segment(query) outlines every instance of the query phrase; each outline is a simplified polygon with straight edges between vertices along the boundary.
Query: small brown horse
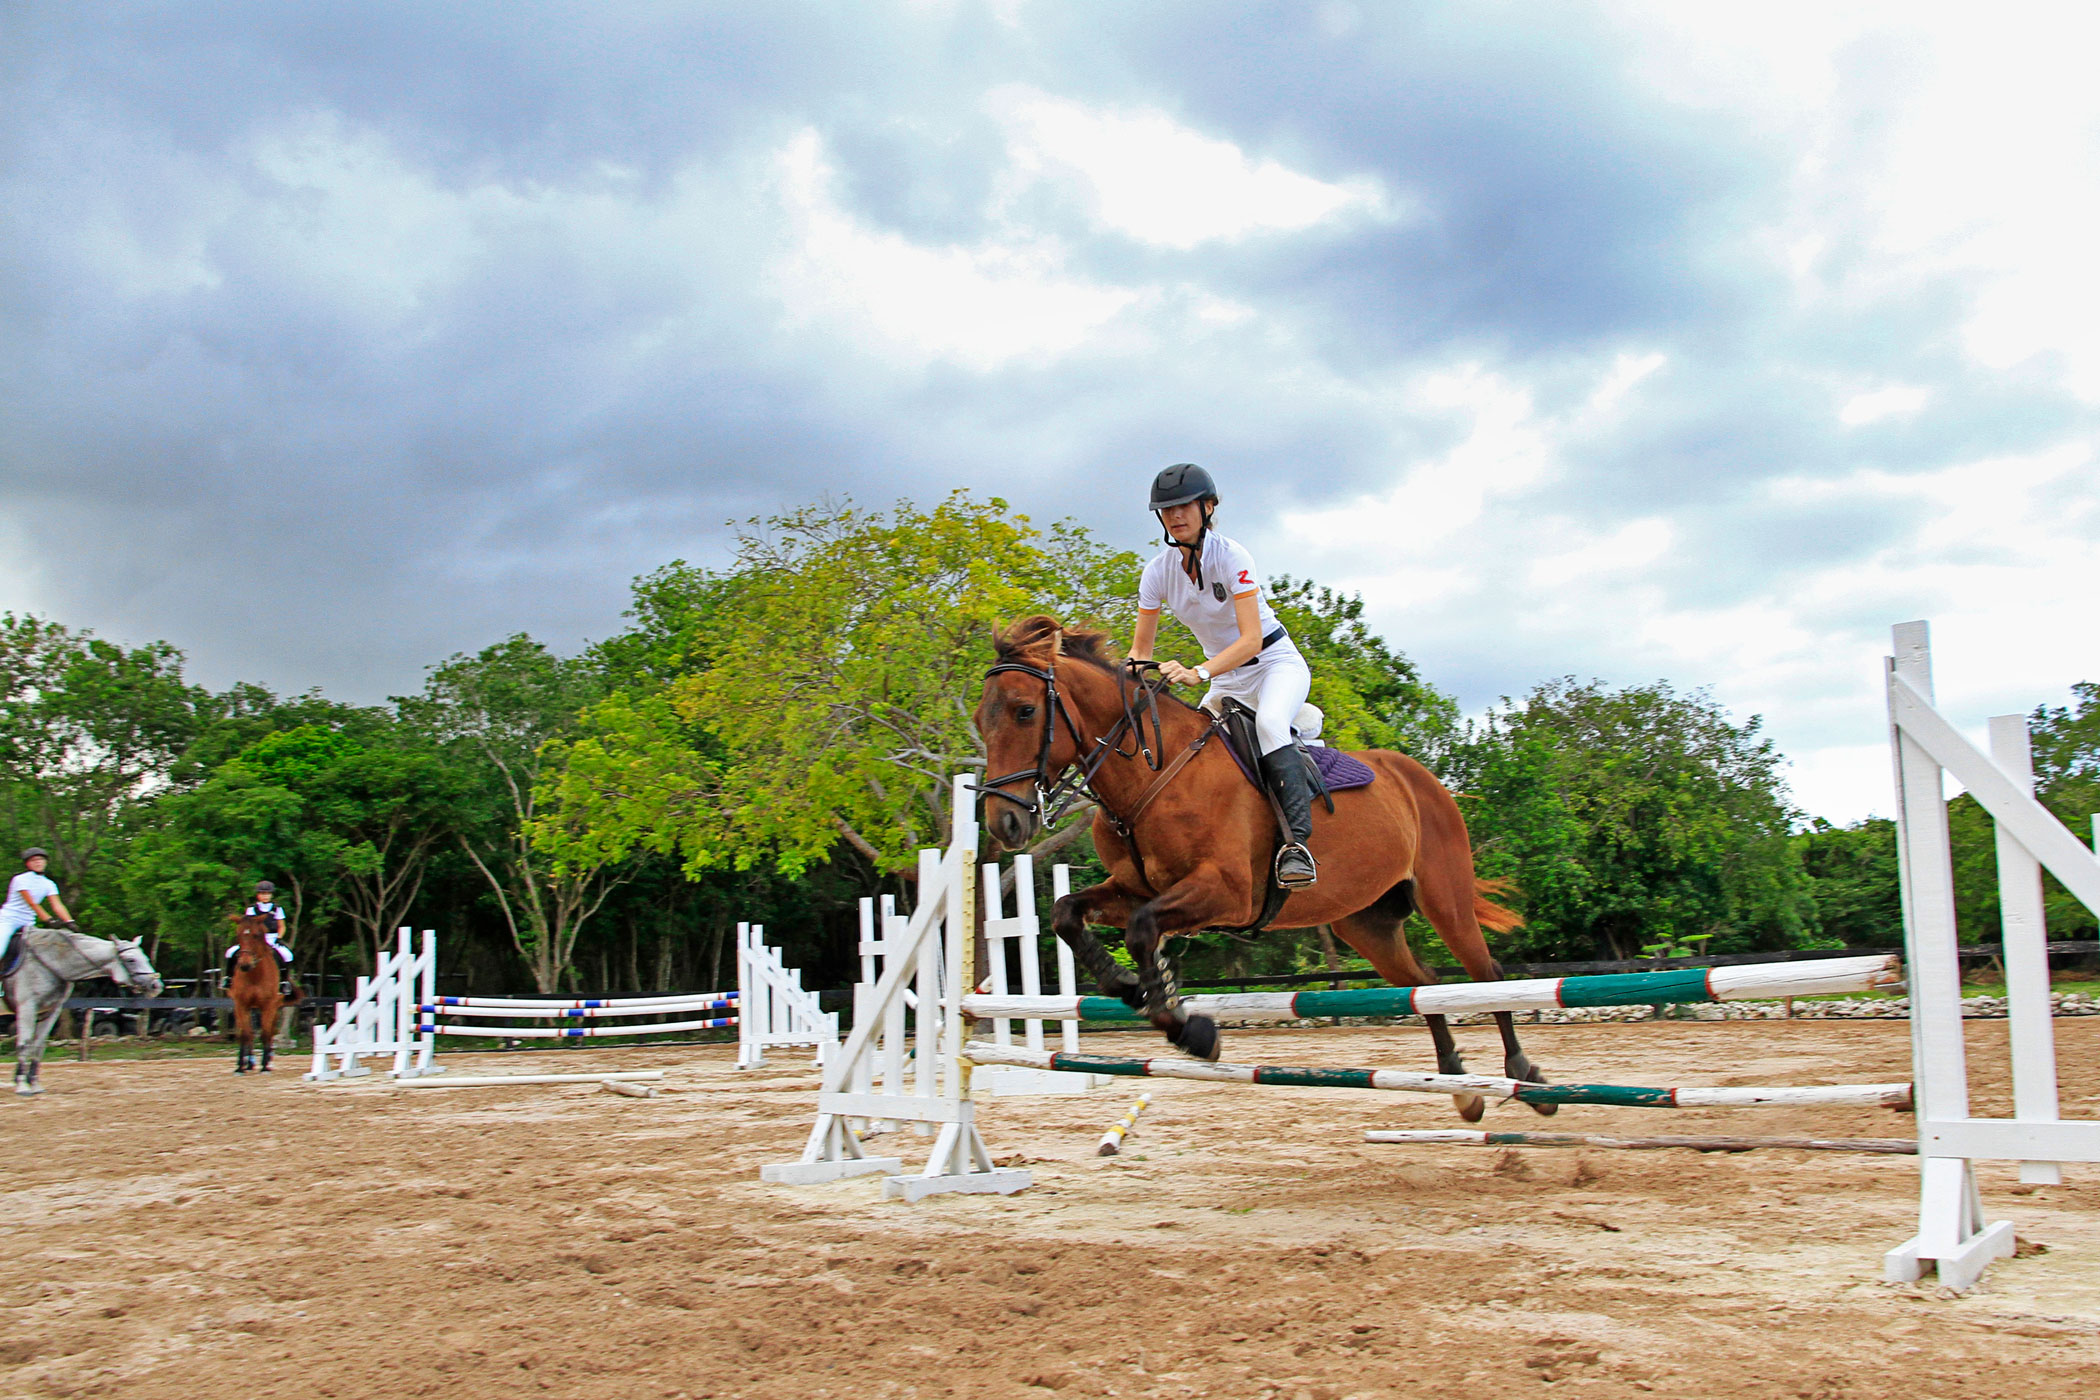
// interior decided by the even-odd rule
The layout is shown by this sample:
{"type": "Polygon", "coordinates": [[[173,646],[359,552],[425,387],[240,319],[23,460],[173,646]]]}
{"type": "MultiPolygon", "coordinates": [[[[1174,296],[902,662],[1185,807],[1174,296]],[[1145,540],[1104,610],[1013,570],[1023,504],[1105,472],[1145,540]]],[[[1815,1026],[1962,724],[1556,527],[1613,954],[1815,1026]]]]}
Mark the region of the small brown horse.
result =
{"type": "MultiPolygon", "coordinates": [[[[1183,1010],[1164,943],[1175,934],[1251,926],[1260,918],[1278,835],[1272,808],[1236,765],[1219,735],[1175,767],[1211,726],[1210,715],[1163,694],[1152,722],[1140,683],[1096,631],[1064,631],[1055,618],[1024,618],[994,639],[998,661],[989,673],[975,718],[987,750],[986,826],[1001,846],[1020,848],[1041,828],[1045,795],[1076,765],[1098,806],[1091,835],[1111,878],[1057,901],[1052,925],[1107,994],[1141,1009],[1172,1043],[1205,1060],[1219,1054],[1215,1023],[1183,1010]],[[1139,975],[1117,965],[1087,925],[1120,928],[1139,975]]],[[[1322,866],[1318,884],[1287,896],[1273,922],[1280,928],[1328,924],[1391,984],[1417,987],[1437,980],[1407,945],[1403,922],[1419,909],[1475,981],[1500,979],[1481,929],[1517,928],[1520,916],[1486,898],[1499,888],[1476,878],[1466,825],[1453,797],[1420,763],[1401,753],[1372,750],[1354,754],[1377,774],[1368,786],[1335,792],[1332,815],[1316,800],[1311,846],[1322,866]]],[[[1545,1083],[1518,1043],[1510,1013],[1496,1013],[1509,1078],[1545,1083]]],[[[1444,1016],[1427,1015],[1440,1073],[1466,1072],[1444,1016]]],[[[1460,1095],[1457,1108],[1469,1122],[1485,1111],[1478,1096],[1460,1095]]]]}
{"type": "Polygon", "coordinates": [[[237,915],[237,945],[235,968],[229,989],[234,1005],[234,1017],[239,1043],[235,1073],[270,1072],[274,1037],[282,1006],[300,1001],[301,993],[293,986],[288,997],[280,991],[281,964],[264,936],[275,930],[276,920],[268,915],[237,915]],[[260,1065],[254,1049],[259,1028],[261,1042],[260,1065]]]}

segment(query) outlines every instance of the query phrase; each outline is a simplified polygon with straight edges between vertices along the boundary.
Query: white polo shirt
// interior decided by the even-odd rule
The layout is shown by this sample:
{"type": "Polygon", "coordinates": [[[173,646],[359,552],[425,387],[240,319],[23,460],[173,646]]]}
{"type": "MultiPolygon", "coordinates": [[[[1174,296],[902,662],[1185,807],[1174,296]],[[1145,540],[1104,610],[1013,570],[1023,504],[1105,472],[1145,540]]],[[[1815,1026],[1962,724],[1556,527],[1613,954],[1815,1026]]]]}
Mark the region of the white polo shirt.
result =
{"type": "Polygon", "coordinates": [[[1148,562],[1139,581],[1139,608],[1168,611],[1191,629],[1208,657],[1213,657],[1240,639],[1234,599],[1255,592],[1260,635],[1268,636],[1279,624],[1261,588],[1251,555],[1241,544],[1213,530],[1206,534],[1200,558],[1201,589],[1190,579],[1182,566],[1186,551],[1167,545],[1148,562]]]}
{"type": "Polygon", "coordinates": [[[32,871],[25,870],[13,877],[8,886],[5,905],[0,908],[0,930],[16,930],[35,926],[38,916],[28,899],[40,904],[59,893],[57,885],[46,876],[32,871]]]}
{"type": "MultiPolygon", "coordinates": [[[[284,923],[284,915],[281,907],[273,903],[257,902],[249,906],[245,912],[247,916],[268,915],[277,920],[277,926],[281,929],[284,923]]],[[[264,934],[265,942],[288,964],[294,955],[280,940],[276,930],[264,934]]],[[[238,942],[228,948],[224,957],[231,958],[238,950],[238,942]]]]}

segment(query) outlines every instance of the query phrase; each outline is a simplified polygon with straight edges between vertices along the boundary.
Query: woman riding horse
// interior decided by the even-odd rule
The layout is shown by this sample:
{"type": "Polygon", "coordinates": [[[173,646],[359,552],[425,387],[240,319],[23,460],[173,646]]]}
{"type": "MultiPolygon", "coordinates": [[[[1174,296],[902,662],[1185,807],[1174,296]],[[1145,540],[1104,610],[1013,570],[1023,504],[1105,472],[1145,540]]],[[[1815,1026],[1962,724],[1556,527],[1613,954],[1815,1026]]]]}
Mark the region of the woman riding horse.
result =
{"type": "Polygon", "coordinates": [[[40,847],[24,851],[25,871],[10,882],[5,910],[0,913],[0,988],[4,988],[5,1005],[16,1017],[17,1063],[14,1074],[15,1093],[28,1097],[44,1092],[39,1082],[40,1064],[50,1034],[74,983],[106,976],[141,997],[158,997],[164,984],[135,940],[101,940],[82,933],[59,897],[57,886],[44,873],[48,857],[40,847]],[[36,928],[38,915],[50,916],[60,927],[36,928]]]}
{"type": "Polygon", "coordinates": [[[1150,662],[1163,607],[1186,625],[1203,647],[1207,661],[1192,669],[1170,660],[1159,668],[1169,683],[1207,685],[1200,707],[1221,714],[1228,698],[1255,710],[1261,767],[1278,797],[1291,836],[1275,856],[1275,879],[1286,889],[1306,888],[1317,882],[1317,867],[1306,845],[1311,835],[1312,784],[1293,747],[1292,727],[1308,698],[1312,678],[1308,664],[1263,597],[1250,552],[1211,526],[1220,499],[1210,474],[1198,465],[1184,462],[1161,470],[1151,487],[1150,506],[1164,528],[1167,546],[1150,560],[1140,579],[1138,619],[1128,657],[1136,664],[1150,662]]]}
{"type": "MultiPolygon", "coordinates": [[[[1404,921],[1419,909],[1475,981],[1501,976],[1481,929],[1514,929],[1520,917],[1486,897],[1499,887],[1477,879],[1464,820],[1450,794],[1420,763],[1401,753],[1373,750],[1352,755],[1373,771],[1372,782],[1332,793],[1334,811],[1309,810],[1280,841],[1271,807],[1219,741],[1217,717],[1181,703],[1112,653],[1100,632],[1065,630],[1055,618],[1040,615],[1016,623],[995,639],[996,654],[975,715],[993,777],[983,783],[988,831],[1008,849],[1024,846],[1065,799],[1082,790],[1097,804],[1091,832],[1109,880],[1058,900],[1052,924],[1106,994],[1139,1008],[1170,1042],[1205,1060],[1218,1058],[1215,1022],[1182,1008],[1165,941],[1200,930],[1329,925],[1394,986],[1417,986],[1437,980],[1406,943],[1404,921]],[[1272,908],[1270,876],[1284,886],[1283,850],[1317,834],[1330,867],[1318,885],[1291,890],[1272,908]],[[1138,975],[1120,967],[1094,937],[1089,924],[1121,929],[1138,975]]],[[[1504,1073],[1515,1080],[1547,1082],[1521,1049],[1510,1013],[1494,1013],[1504,1049],[1504,1073]]],[[[1216,498],[1205,476],[1195,503],[1200,529],[1175,544],[1200,569],[1213,569],[1204,502],[1216,498]]],[[[1440,1073],[1466,1072],[1444,1016],[1427,1015],[1440,1073]]],[[[1287,725],[1306,695],[1294,680],[1273,695],[1287,725]]],[[[1458,1110],[1470,1122],[1485,1112],[1479,1096],[1459,1095],[1458,1110]]],[[[1256,689],[1264,732],[1272,728],[1266,684],[1256,689]]],[[[1142,614],[1136,641],[1145,652],[1154,637],[1142,614]]],[[[1250,657],[1249,628],[1241,624],[1238,644],[1250,657]]],[[[1276,754],[1303,770],[1293,750],[1276,754]]],[[[1187,675],[1205,682],[1208,665],[1187,675]]]]}

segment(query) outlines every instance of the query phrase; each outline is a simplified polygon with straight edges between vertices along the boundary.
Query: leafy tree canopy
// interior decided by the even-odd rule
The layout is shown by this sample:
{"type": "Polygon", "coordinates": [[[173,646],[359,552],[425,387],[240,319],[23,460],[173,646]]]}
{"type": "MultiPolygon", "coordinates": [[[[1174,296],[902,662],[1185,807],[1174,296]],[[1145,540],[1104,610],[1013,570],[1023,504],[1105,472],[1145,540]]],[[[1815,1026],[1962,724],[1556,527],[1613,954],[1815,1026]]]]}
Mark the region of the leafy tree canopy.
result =
{"type": "Polygon", "coordinates": [[[1708,934],[1712,951],[1803,946],[1810,938],[1810,909],[1798,854],[1788,839],[1792,811],[1777,768],[1781,760],[1755,718],[1739,726],[1701,692],[1682,697],[1664,683],[1613,690],[1567,678],[1541,685],[1522,703],[1505,701],[1453,747],[1446,782],[1474,799],[1464,804],[1485,873],[1514,877],[1529,924],[1513,941],[1531,958],[1634,957],[1646,946],[1708,934]]]}
{"type": "Polygon", "coordinates": [[[998,623],[1038,610],[1128,633],[1138,557],[1100,545],[1069,523],[1040,528],[996,498],[980,501],[958,492],[929,511],[904,502],[883,514],[830,503],[751,523],[738,537],[735,562],[721,575],[680,566],[644,580],[635,611],[637,629],[603,648],[608,668],[629,668],[566,751],[545,838],[566,861],[615,858],[636,846],[676,854],[688,872],[771,863],[790,875],[826,859],[842,840],[880,869],[905,868],[919,849],[945,841],[948,781],[980,765],[981,748],[970,719],[998,623]]]}

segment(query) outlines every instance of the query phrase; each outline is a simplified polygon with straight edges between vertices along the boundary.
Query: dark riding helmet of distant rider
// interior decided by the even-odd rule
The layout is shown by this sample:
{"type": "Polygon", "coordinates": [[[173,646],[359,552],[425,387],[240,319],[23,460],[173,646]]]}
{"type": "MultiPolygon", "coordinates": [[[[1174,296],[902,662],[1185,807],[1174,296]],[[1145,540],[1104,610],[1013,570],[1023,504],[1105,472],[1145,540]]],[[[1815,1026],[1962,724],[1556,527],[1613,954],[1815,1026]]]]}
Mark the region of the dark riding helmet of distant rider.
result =
{"type": "Polygon", "coordinates": [[[48,859],[48,852],[42,848],[33,846],[23,850],[21,858],[25,863],[32,859],[41,857],[48,859]]]}
{"type": "Polygon", "coordinates": [[[255,887],[255,893],[259,895],[274,895],[275,887],[273,882],[266,880],[258,881],[255,887]]]}
{"type": "Polygon", "coordinates": [[[1206,470],[1194,463],[1180,463],[1165,468],[1156,475],[1150,493],[1149,508],[1155,512],[1169,507],[1207,499],[1216,501],[1218,494],[1214,481],[1206,470]]]}

